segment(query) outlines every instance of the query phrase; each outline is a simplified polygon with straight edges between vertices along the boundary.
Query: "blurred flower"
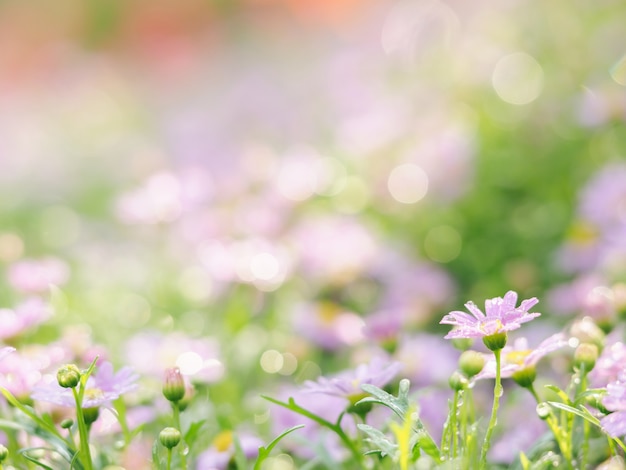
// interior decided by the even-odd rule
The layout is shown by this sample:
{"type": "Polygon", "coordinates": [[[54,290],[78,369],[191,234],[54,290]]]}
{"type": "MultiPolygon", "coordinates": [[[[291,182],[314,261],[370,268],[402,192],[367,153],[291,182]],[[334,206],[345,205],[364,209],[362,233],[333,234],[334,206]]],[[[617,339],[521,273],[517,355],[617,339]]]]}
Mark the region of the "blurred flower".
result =
{"type": "Polygon", "coordinates": [[[13,309],[4,308],[0,309],[0,323],[2,327],[0,330],[0,339],[7,339],[15,337],[24,331],[45,321],[52,316],[52,309],[39,298],[32,298],[23,302],[13,309]]]}
{"type": "Polygon", "coordinates": [[[330,378],[320,377],[315,382],[311,381],[306,381],[304,391],[311,393],[321,393],[345,398],[354,403],[364,396],[365,392],[359,387],[364,384],[370,384],[379,387],[383,387],[389,383],[397,374],[401,368],[401,364],[379,357],[375,357],[369,363],[358,365],[355,369],[344,371],[330,378]]]}
{"type": "Polygon", "coordinates": [[[218,343],[212,338],[191,338],[180,332],[174,332],[167,335],[153,331],[136,333],[126,344],[126,351],[127,363],[142,375],[150,375],[160,380],[164,369],[174,367],[178,367],[183,375],[198,381],[214,382],[220,379],[224,372],[224,367],[219,358],[218,343]]]}
{"type": "MultiPolygon", "coordinates": [[[[535,348],[531,349],[526,338],[517,338],[514,342],[512,346],[506,346],[502,349],[501,354],[502,361],[501,368],[501,377],[505,378],[513,376],[518,372],[530,369],[534,369],[539,360],[549,353],[568,345],[566,335],[562,333],[558,333],[549,337],[542,342],[535,348]]],[[[475,376],[475,380],[490,378],[495,378],[496,374],[496,362],[493,354],[484,354],[486,362],[481,372],[475,376]]]]}
{"type": "Polygon", "coordinates": [[[626,435],[626,372],[622,371],[619,375],[617,380],[607,385],[607,395],[603,398],[602,402],[606,409],[613,412],[601,419],[601,426],[607,433],[613,437],[618,437],[626,435]]]}
{"type": "Polygon", "coordinates": [[[356,313],[346,310],[336,303],[329,301],[322,301],[317,303],[307,304],[302,304],[296,307],[293,317],[294,329],[299,335],[312,341],[318,346],[328,350],[334,350],[360,342],[364,338],[362,330],[364,325],[364,320],[356,313]]]}
{"type": "MultiPolygon", "coordinates": [[[[231,461],[234,457],[235,453],[234,436],[232,431],[223,431],[216,436],[209,448],[198,456],[198,461],[196,466],[196,470],[227,470],[231,461]]],[[[256,459],[259,447],[263,445],[263,441],[259,437],[252,435],[243,433],[236,436],[238,440],[244,455],[248,459],[256,459]]]]}
{"type": "Polygon", "coordinates": [[[499,297],[486,300],[485,305],[485,314],[470,300],[465,305],[472,315],[459,311],[452,311],[441,320],[439,324],[448,324],[456,327],[446,335],[444,339],[461,338],[474,338],[485,337],[517,329],[523,324],[537,317],[541,313],[531,313],[527,311],[539,302],[536,298],[524,300],[519,307],[516,307],[518,294],[513,291],[508,291],[503,298],[499,297]]]}
{"type": "MultiPolygon", "coordinates": [[[[139,377],[130,367],[124,367],[114,374],[112,363],[104,362],[88,379],[82,404],[82,408],[93,408],[108,404],[125,393],[135,390],[138,386],[136,382],[139,377]]],[[[62,388],[53,376],[44,377],[42,384],[34,387],[31,397],[33,400],[47,402],[66,407],[75,407],[75,400],[71,389],[62,388]]]]}
{"type": "Polygon", "coordinates": [[[596,365],[589,375],[590,383],[595,387],[604,387],[609,383],[617,380],[619,375],[624,369],[626,362],[626,346],[622,341],[618,341],[604,347],[602,352],[596,363],[596,365]]]}
{"type": "Polygon", "coordinates": [[[431,386],[441,384],[447,384],[448,379],[456,368],[460,353],[450,343],[435,335],[422,333],[414,335],[402,337],[394,358],[402,364],[402,374],[411,380],[415,386],[431,386]],[[436,361],[431,359],[436,357],[436,361]]]}
{"type": "Polygon", "coordinates": [[[49,257],[36,260],[26,259],[18,261],[10,266],[7,273],[9,284],[16,290],[20,292],[33,294],[47,292],[51,285],[59,286],[64,284],[69,278],[69,268],[66,263],[56,258],[49,257]]]}

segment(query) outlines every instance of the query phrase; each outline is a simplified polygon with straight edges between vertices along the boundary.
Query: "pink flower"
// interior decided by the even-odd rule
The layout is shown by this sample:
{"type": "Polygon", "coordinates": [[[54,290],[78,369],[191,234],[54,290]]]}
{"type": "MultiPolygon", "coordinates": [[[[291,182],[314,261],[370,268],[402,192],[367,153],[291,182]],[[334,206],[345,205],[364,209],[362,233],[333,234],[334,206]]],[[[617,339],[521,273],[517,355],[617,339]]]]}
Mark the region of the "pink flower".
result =
{"type": "MultiPolygon", "coordinates": [[[[540,345],[533,349],[529,348],[527,338],[517,338],[512,346],[505,346],[502,350],[501,356],[502,358],[501,375],[503,378],[510,377],[516,372],[535,367],[539,360],[549,353],[561,348],[568,344],[566,337],[563,333],[557,333],[544,340],[540,345]]],[[[475,376],[475,380],[490,378],[495,378],[496,374],[496,364],[493,354],[485,354],[486,363],[482,371],[475,376]]]]}
{"type": "Polygon", "coordinates": [[[480,338],[517,329],[523,324],[537,317],[541,313],[531,313],[527,311],[539,302],[536,298],[524,300],[519,307],[516,307],[518,295],[513,291],[508,291],[503,298],[499,297],[486,300],[484,314],[471,300],[465,304],[471,315],[461,311],[452,311],[443,318],[439,323],[452,325],[456,327],[446,335],[444,339],[463,338],[480,338]]]}
{"type": "Polygon", "coordinates": [[[69,268],[65,262],[55,258],[50,257],[37,260],[26,259],[18,261],[9,267],[8,274],[8,280],[12,287],[21,292],[28,293],[40,293],[48,291],[50,285],[61,285],[68,281],[69,275],[69,268]]]}

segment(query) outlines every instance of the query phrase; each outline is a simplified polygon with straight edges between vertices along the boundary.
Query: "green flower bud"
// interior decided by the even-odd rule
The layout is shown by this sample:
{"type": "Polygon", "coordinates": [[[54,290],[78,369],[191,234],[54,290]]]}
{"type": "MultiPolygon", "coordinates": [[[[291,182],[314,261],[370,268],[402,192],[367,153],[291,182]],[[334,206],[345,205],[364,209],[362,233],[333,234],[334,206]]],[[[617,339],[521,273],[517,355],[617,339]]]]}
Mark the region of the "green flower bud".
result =
{"type": "Polygon", "coordinates": [[[165,376],[162,391],[166,399],[174,403],[179,402],[185,395],[185,383],[179,368],[170,368],[165,370],[165,376]]]}
{"type": "Polygon", "coordinates": [[[507,339],[507,332],[500,332],[487,336],[483,337],[483,342],[488,349],[492,351],[502,350],[506,345],[507,339]]]}
{"type": "Polygon", "coordinates": [[[530,366],[518,370],[514,372],[511,377],[518,385],[524,388],[530,388],[533,384],[536,378],[536,369],[534,366],[530,366]]]}
{"type": "Polygon", "coordinates": [[[3,445],[0,444],[0,462],[3,462],[8,457],[9,453],[8,449],[3,445]]]}
{"type": "Polygon", "coordinates": [[[576,349],[574,355],[574,366],[580,369],[584,368],[585,373],[589,372],[593,369],[598,358],[599,352],[598,348],[595,344],[587,343],[581,343],[576,349]]]}
{"type": "Polygon", "coordinates": [[[481,372],[484,367],[486,361],[484,355],[476,351],[471,350],[467,350],[462,353],[459,359],[459,368],[469,379],[481,372]]]}
{"type": "Polygon", "coordinates": [[[167,427],[162,430],[159,435],[159,439],[161,444],[168,449],[171,449],[175,447],[180,443],[181,439],[181,434],[179,430],[175,428],[171,427],[167,427]]]}
{"type": "Polygon", "coordinates": [[[459,371],[455,371],[449,379],[449,385],[451,389],[458,392],[467,389],[469,382],[467,378],[459,371]]]}
{"type": "Polygon", "coordinates": [[[81,372],[76,365],[72,364],[67,364],[58,369],[57,374],[57,380],[59,385],[64,388],[75,388],[80,382],[81,376],[81,372]]]}
{"type": "Polygon", "coordinates": [[[61,421],[60,426],[62,429],[69,429],[73,426],[74,422],[72,419],[63,419],[65,420],[61,421]]]}

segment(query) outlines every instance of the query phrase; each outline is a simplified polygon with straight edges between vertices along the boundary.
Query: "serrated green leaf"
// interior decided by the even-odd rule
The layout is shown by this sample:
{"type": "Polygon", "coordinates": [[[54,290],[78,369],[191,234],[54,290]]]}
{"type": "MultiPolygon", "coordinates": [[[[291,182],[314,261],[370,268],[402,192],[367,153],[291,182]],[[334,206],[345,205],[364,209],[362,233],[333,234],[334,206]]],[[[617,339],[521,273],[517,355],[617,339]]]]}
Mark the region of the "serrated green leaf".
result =
{"type": "Polygon", "coordinates": [[[365,440],[372,443],[377,449],[367,452],[366,454],[377,452],[384,456],[388,455],[395,457],[398,449],[398,445],[390,441],[386,435],[377,429],[367,424],[357,424],[357,428],[366,433],[368,436],[365,440]]]}

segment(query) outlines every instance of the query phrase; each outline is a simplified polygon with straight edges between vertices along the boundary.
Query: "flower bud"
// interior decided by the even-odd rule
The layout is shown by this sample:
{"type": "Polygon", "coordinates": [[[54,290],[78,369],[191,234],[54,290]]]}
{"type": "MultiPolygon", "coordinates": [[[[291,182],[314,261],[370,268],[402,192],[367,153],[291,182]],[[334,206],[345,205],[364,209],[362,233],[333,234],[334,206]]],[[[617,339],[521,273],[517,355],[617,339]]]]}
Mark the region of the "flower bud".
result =
{"type": "Polygon", "coordinates": [[[507,338],[507,332],[498,332],[500,333],[495,333],[491,335],[483,337],[483,343],[489,350],[493,351],[497,351],[502,349],[506,346],[507,338]]]}
{"type": "Polygon", "coordinates": [[[174,403],[179,402],[185,395],[185,383],[179,367],[166,369],[162,392],[166,399],[174,403]]]}
{"type": "Polygon", "coordinates": [[[180,442],[181,438],[181,434],[179,430],[175,428],[171,427],[166,427],[161,431],[159,435],[159,439],[161,444],[168,449],[171,449],[177,446],[180,442]]]}
{"type": "Polygon", "coordinates": [[[449,378],[449,385],[451,389],[457,392],[467,389],[469,383],[467,378],[459,371],[455,371],[449,378]]]}
{"type": "Polygon", "coordinates": [[[74,422],[72,419],[63,419],[65,420],[61,421],[60,426],[62,429],[69,429],[73,426],[74,422]]]}
{"type": "Polygon", "coordinates": [[[3,445],[0,444],[0,462],[3,462],[8,457],[9,453],[8,449],[3,445]]]}
{"type": "Polygon", "coordinates": [[[589,372],[593,369],[598,358],[599,353],[598,348],[595,344],[585,343],[581,343],[576,349],[574,355],[574,366],[580,369],[584,368],[585,373],[589,372]]]}
{"type": "Polygon", "coordinates": [[[462,353],[459,359],[459,368],[469,379],[481,372],[484,367],[486,361],[484,355],[476,351],[471,350],[467,350],[462,353]]]}
{"type": "Polygon", "coordinates": [[[64,388],[75,388],[80,382],[81,377],[81,373],[77,366],[73,364],[67,364],[58,369],[57,374],[57,380],[59,385],[64,388]]]}
{"type": "Polygon", "coordinates": [[[570,331],[571,335],[577,338],[582,343],[591,343],[596,345],[600,351],[603,348],[605,339],[605,334],[590,317],[584,317],[577,321],[571,326],[570,331]]]}
{"type": "Polygon", "coordinates": [[[83,411],[84,420],[87,425],[89,425],[93,423],[98,419],[99,415],[99,407],[95,406],[97,407],[84,408],[83,411]]]}

